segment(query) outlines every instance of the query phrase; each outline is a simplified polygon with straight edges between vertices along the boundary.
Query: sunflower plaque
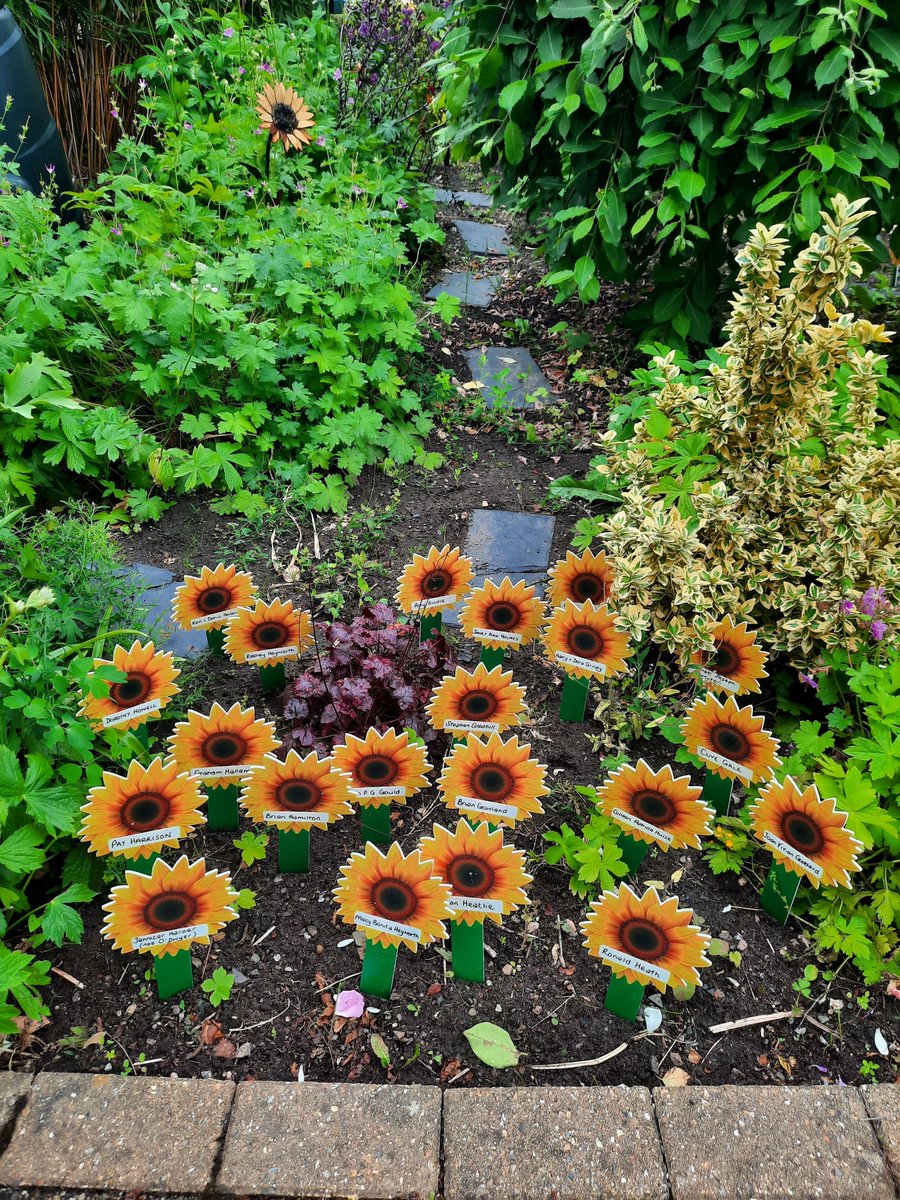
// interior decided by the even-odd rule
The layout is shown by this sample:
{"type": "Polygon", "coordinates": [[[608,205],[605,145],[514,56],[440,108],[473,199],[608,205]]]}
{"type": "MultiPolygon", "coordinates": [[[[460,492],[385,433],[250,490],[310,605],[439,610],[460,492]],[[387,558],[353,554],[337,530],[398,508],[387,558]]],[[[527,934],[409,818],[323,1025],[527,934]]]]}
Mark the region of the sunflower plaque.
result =
{"type": "Polygon", "coordinates": [[[159,997],[164,999],[193,987],[190,946],[194,944],[208,945],[211,937],[238,916],[234,905],[238,898],[228,874],[206,869],[204,858],[191,863],[184,854],[171,867],[160,858],[156,860],[149,875],[126,870],[125,883],[112,888],[109,902],[102,907],[107,916],[101,935],[112,941],[114,948],[126,953],[135,951],[152,954],[159,997]]]}
{"type": "Polygon", "coordinates": [[[597,605],[589,599],[580,603],[567,599],[553,610],[542,636],[547,656],[551,662],[565,671],[565,678],[561,699],[560,716],[562,720],[579,722],[584,720],[589,684],[592,678],[616,676],[626,670],[626,659],[634,653],[628,634],[616,627],[617,615],[604,603],[597,605]]]}
{"type": "Polygon", "coordinates": [[[740,706],[730,694],[723,703],[712,695],[695,699],[681,727],[687,751],[707,764],[703,796],[718,816],[725,816],[729,810],[733,780],[740,779],[745,785],[761,782],[771,776],[780,763],[777,754],[779,745],[775,738],[764,729],[764,717],[754,715],[752,706],[740,706]]]}
{"type": "Polygon", "coordinates": [[[814,886],[851,887],[851,873],[861,869],[857,858],[862,846],[847,827],[848,814],[836,809],[835,800],[821,798],[815,784],[802,789],[788,775],[782,783],[772,779],[760,793],[750,810],[750,819],[754,834],[772,851],[774,861],[761,892],[761,906],[782,925],[786,922],[801,880],[805,879],[814,886]]]}
{"type": "Polygon", "coordinates": [[[650,887],[640,897],[624,882],[615,890],[605,891],[600,900],[591,904],[589,914],[581,928],[589,954],[612,967],[612,979],[607,992],[605,1005],[608,1011],[634,1022],[640,1009],[646,984],[650,984],[663,993],[670,987],[682,987],[699,984],[699,969],[711,965],[706,953],[710,940],[693,922],[693,910],[679,908],[676,896],[662,902],[655,888],[650,887]]]}
{"type": "Polygon", "coordinates": [[[464,634],[482,644],[481,662],[489,668],[503,664],[506,649],[518,650],[538,637],[545,613],[544,602],[537,597],[535,587],[520,581],[514,584],[507,575],[499,584],[489,580],[472,591],[460,614],[460,624],[464,634]]]}
{"type": "Polygon", "coordinates": [[[237,616],[228,624],[225,642],[226,653],[235,662],[252,664],[259,667],[262,687],[266,692],[285,687],[284,663],[297,658],[313,641],[312,623],[309,614],[302,610],[296,610],[290,602],[277,599],[269,602],[258,600],[253,607],[239,608],[237,616]]]}
{"type": "Polygon", "coordinates": [[[569,550],[565,559],[559,561],[549,570],[550,586],[548,600],[553,609],[569,601],[579,605],[589,600],[596,604],[608,601],[615,576],[615,570],[603,552],[596,553],[586,549],[580,556],[569,550]]]}
{"type": "Polygon", "coordinates": [[[393,728],[382,732],[372,727],[363,739],[351,734],[345,735],[345,744],[333,747],[334,766],[348,777],[351,800],[357,801],[361,805],[362,830],[364,841],[389,844],[391,840],[390,820],[392,803],[405,804],[408,798],[427,785],[427,774],[431,769],[424,746],[411,740],[406,730],[398,734],[393,728]]]}
{"type": "Polygon", "coordinates": [[[468,595],[474,571],[471,559],[463,555],[458,547],[452,548],[448,544],[441,549],[432,546],[426,555],[415,554],[412,561],[404,567],[398,582],[396,602],[402,613],[419,618],[420,628],[420,640],[425,640],[433,629],[441,629],[443,609],[454,606],[468,595]]]}
{"type": "Polygon", "coordinates": [[[184,630],[204,629],[210,652],[220,656],[224,654],[225,627],[237,615],[238,609],[251,606],[257,600],[251,574],[239,571],[234,565],[219,564],[214,568],[202,567],[199,576],[186,576],[176,591],[173,603],[173,621],[184,630]]]}
{"type": "Polygon", "coordinates": [[[181,672],[174,667],[173,654],[156,650],[153,641],[143,644],[136,639],[128,650],[119,645],[114,647],[112,660],[94,659],[94,672],[88,674],[89,693],[81,701],[80,710],[96,730],[116,729],[135,730],[144,745],[149,744],[145,723],[160,713],[180,690],[174,682],[181,672]],[[125,677],[111,682],[103,679],[104,668],[115,668],[115,673],[123,673],[125,677]]]}
{"type": "Polygon", "coordinates": [[[533,878],[524,871],[525,852],[503,844],[503,830],[493,830],[485,821],[474,827],[461,818],[453,832],[437,824],[433,825],[433,835],[422,838],[419,848],[423,857],[433,861],[435,873],[451,887],[449,904],[454,914],[450,922],[452,969],[458,979],[484,983],[484,922],[489,919],[501,925],[503,916],[514,911],[527,901],[525,890],[533,878]]]}
{"type": "Polygon", "coordinates": [[[452,888],[434,874],[434,863],[423,859],[417,848],[405,856],[396,842],[384,853],[370,841],[362,853],[354,853],[340,871],[342,877],[334,891],[339,915],[346,924],[353,924],[365,933],[366,941],[360,985],[362,992],[388,999],[392,989],[398,947],[404,944],[415,952],[419,947],[448,937],[444,921],[456,915],[449,903],[452,888]]]}
{"type": "Polygon", "coordinates": [[[711,652],[701,651],[691,656],[691,665],[706,688],[714,692],[725,691],[737,695],[760,692],[760,680],[769,677],[764,668],[768,656],[756,643],[756,633],[750,631],[746,622],[736,624],[726,615],[712,631],[711,636],[716,648],[711,652]]]}
{"type": "Polygon", "coordinates": [[[439,785],[445,805],[476,822],[486,820],[493,825],[513,829],[518,822],[543,812],[540,799],[550,791],[545,784],[547,768],[531,757],[531,745],[520,743],[515,735],[505,741],[496,733],[485,739],[469,734],[454,745],[445,759],[439,785]]]}
{"type": "Polygon", "coordinates": [[[435,690],[426,710],[433,728],[447,732],[458,738],[470,733],[490,735],[503,732],[512,726],[520,724],[524,705],[525,689],[514,682],[512,672],[504,672],[499,665],[490,670],[480,662],[471,672],[459,666],[453,675],[445,676],[435,690]]]}
{"type": "Polygon", "coordinates": [[[350,801],[349,779],[335,768],[332,758],[321,759],[314,751],[304,757],[291,749],[283,761],[271,754],[266,754],[261,765],[244,785],[240,801],[251,821],[277,828],[279,873],[308,872],[310,860],[310,833],[313,828],[326,829],[353,811],[350,801]]]}

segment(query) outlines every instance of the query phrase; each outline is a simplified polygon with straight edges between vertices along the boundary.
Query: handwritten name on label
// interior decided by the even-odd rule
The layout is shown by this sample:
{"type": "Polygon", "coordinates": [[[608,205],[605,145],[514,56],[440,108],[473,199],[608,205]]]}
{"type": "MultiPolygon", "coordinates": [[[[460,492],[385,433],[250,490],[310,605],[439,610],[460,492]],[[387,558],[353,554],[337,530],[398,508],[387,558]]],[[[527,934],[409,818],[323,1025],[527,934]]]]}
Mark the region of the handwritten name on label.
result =
{"type": "Polygon", "coordinates": [[[705,761],[721,767],[725,770],[738,776],[746,782],[753,782],[753,771],[703,746],[699,746],[697,753],[698,757],[705,761]]]}
{"type": "Polygon", "coordinates": [[[499,723],[495,722],[485,722],[461,720],[445,720],[443,728],[450,732],[499,733],[500,729],[499,723]]]}
{"type": "Polygon", "coordinates": [[[454,606],[457,602],[457,597],[454,593],[445,595],[426,598],[419,600],[414,603],[414,609],[416,613],[420,613],[434,609],[454,606]]]}
{"type": "Polygon", "coordinates": [[[601,961],[630,969],[649,978],[661,983],[668,983],[670,976],[670,972],[664,969],[604,945],[599,948],[601,961]]]}
{"type": "Polygon", "coordinates": [[[263,822],[305,825],[315,825],[328,826],[328,814],[324,812],[311,812],[276,810],[263,812],[263,822]]]}
{"type": "Polygon", "coordinates": [[[406,792],[404,786],[395,786],[367,786],[349,789],[351,794],[356,797],[362,799],[377,799],[381,798],[388,799],[405,797],[406,792]]]}
{"type": "Polygon", "coordinates": [[[181,837],[180,827],[167,827],[154,830],[150,830],[135,834],[113,838],[109,842],[109,851],[114,852],[131,848],[157,844],[173,839],[177,839],[181,837]]]}
{"type": "Polygon", "coordinates": [[[476,639],[481,639],[497,641],[510,645],[521,645],[523,640],[523,635],[512,632],[480,627],[474,627],[471,635],[476,639]]]}
{"type": "Polygon", "coordinates": [[[704,667],[699,667],[699,674],[701,681],[706,685],[723,688],[729,691],[736,693],[740,690],[739,684],[734,680],[720,674],[712,669],[704,667]]]}
{"type": "Polygon", "coordinates": [[[244,763],[191,768],[189,774],[193,778],[233,777],[238,778],[246,775],[255,770],[261,769],[261,764],[248,764],[244,763]]]}
{"type": "Polygon", "coordinates": [[[420,942],[422,938],[422,932],[417,928],[358,911],[354,916],[354,921],[358,926],[394,936],[420,942]]]}
{"type": "Polygon", "coordinates": [[[135,937],[132,941],[133,950],[139,950],[152,947],[165,945],[184,940],[191,940],[208,936],[210,927],[206,924],[173,929],[152,934],[135,937]]]}
{"type": "Polygon", "coordinates": [[[482,913],[503,913],[503,905],[501,901],[484,898],[468,897],[453,895],[448,898],[448,905],[455,910],[482,913]]]}
{"type": "Polygon", "coordinates": [[[615,807],[611,812],[611,816],[621,824],[634,828],[650,836],[655,840],[668,846],[672,845],[674,841],[673,835],[646,821],[615,807]]]}
{"type": "Polygon", "coordinates": [[[161,699],[156,699],[103,716],[101,723],[103,728],[108,728],[161,710],[161,699]]]}
{"type": "Polygon", "coordinates": [[[299,649],[297,645],[293,644],[288,644],[278,647],[248,652],[245,656],[245,661],[250,662],[259,662],[275,658],[296,658],[299,654],[299,649]]]}
{"type": "Polygon", "coordinates": [[[210,625],[220,621],[230,621],[238,615],[238,609],[234,608],[230,609],[226,609],[213,613],[207,614],[201,617],[193,618],[190,623],[192,628],[199,628],[210,625]]]}
{"type": "Polygon", "coordinates": [[[770,832],[766,830],[763,835],[764,843],[776,849],[786,857],[799,865],[816,879],[821,879],[823,875],[823,868],[801,853],[789,844],[770,832]]]}
{"type": "Polygon", "coordinates": [[[476,798],[461,796],[456,801],[458,809],[465,812],[471,812],[493,816],[507,817],[513,819],[517,817],[518,810],[516,806],[503,804],[476,798]]]}
{"type": "Polygon", "coordinates": [[[589,659],[567,653],[558,650],[555,654],[555,661],[564,666],[571,666],[580,668],[597,675],[603,675],[607,672],[605,664],[589,659]]]}

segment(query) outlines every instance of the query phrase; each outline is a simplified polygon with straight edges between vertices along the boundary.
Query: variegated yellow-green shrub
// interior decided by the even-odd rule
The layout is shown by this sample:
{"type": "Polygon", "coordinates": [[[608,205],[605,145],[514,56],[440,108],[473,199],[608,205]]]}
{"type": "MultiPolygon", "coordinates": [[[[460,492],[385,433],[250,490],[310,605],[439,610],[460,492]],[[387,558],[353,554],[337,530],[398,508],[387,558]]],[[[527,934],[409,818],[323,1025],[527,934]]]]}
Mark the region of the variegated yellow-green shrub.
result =
{"type": "Polygon", "coordinates": [[[874,402],[882,357],[866,347],[890,340],[884,329],[843,310],[845,284],[862,271],[854,256],[866,246],[857,233],[867,203],[837,196],[819,231],[795,260],[783,285],[785,245],[780,226],[758,225],[738,257],[740,270],[725,344],[705,377],[685,377],[673,354],[655,359],[661,384],[630,439],[611,432],[604,435],[605,463],[598,468],[624,496],[615,515],[589,523],[582,545],[596,535],[616,563],[615,599],[625,621],[636,632],[649,627],[652,638],[686,660],[692,651],[711,647],[708,630],[724,613],[759,624],[765,643],[799,661],[824,648],[854,647],[859,627],[845,602],[874,585],[897,597],[900,581],[900,438],[878,447],[871,437],[878,417],[874,402]]]}

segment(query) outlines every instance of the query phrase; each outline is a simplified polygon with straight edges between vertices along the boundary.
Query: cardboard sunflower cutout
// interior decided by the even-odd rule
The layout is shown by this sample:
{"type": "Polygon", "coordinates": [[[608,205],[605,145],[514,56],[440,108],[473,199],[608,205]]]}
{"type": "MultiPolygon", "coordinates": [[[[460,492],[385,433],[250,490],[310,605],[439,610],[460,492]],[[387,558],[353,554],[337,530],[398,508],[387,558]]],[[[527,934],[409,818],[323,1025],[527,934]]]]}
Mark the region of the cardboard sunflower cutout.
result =
{"type": "Polygon", "coordinates": [[[176,591],[173,603],[173,620],[184,630],[203,628],[209,630],[221,629],[237,616],[238,609],[251,606],[257,598],[251,575],[240,571],[233,565],[226,566],[221,562],[214,568],[202,567],[198,576],[186,576],[176,591]]]}
{"type": "Polygon", "coordinates": [[[504,740],[495,733],[484,739],[471,734],[453,747],[445,759],[439,786],[444,801],[449,809],[511,829],[520,821],[544,811],[539,799],[550,792],[545,783],[547,768],[531,756],[531,746],[527,743],[520,744],[516,735],[504,740]]]}
{"type": "Polygon", "coordinates": [[[712,834],[709,822],[713,815],[712,809],[701,801],[701,787],[693,785],[689,776],[675,777],[671,767],[667,765],[655,772],[645,760],[641,759],[634,765],[624,765],[612,772],[597,792],[597,802],[602,811],[623,827],[632,839],[666,850],[671,849],[701,848],[700,838],[712,834]]]}
{"type": "Polygon", "coordinates": [[[270,143],[282,142],[287,152],[292,149],[301,150],[312,141],[308,131],[314,127],[314,116],[302,97],[297,94],[293,87],[277,82],[267,85],[257,97],[257,110],[262,128],[270,134],[270,143]]]}
{"type": "Polygon", "coordinates": [[[458,547],[451,548],[449,544],[440,549],[432,547],[425,556],[415,554],[412,561],[403,568],[398,584],[396,602],[401,611],[408,615],[422,616],[430,612],[453,606],[468,594],[473,574],[472,560],[463,555],[458,547]]]}
{"type": "Polygon", "coordinates": [[[609,598],[612,585],[615,579],[615,572],[612,564],[603,552],[595,553],[586,549],[580,556],[569,550],[565,559],[558,561],[549,571],[551,585],[548,599],[552,608],[561,607],[568,599],[580,605],[589,600],[595,603],[602,603],[609,598]]]}
{"type": "Polygon", "coordinates": [[[319,757],[314,751],[304,756],[291,749],[283,761],[271,754],[266,754],[259,770],[255,770],[243,789],[240,800],[251,822],[290,828],[328,827],[352,812],[348,778],[337,769],[332,759],[319,757]]]}
{"type": "Polygon", "coordinates": [[[499,665],[490,671],[480,662],[471,672],[458,667],[453,675],[446,675],[436,689],[426,710],[433,728],[455,734],[466,733],[498,733],[520,723],[524,704],[525,688],[514,682],[512,672],[503,672],[499,665]]]}
{"type": "Polygon", "coordinates": [[[211,785],[227,785],[249,776],[278,745],[273,724],[256,718],[255,708],[243,709],[237,702],[227,710],[216,702],[207,715],[189,709],[186,720],[177,723],[168,740],[171,753],[180,770],[188,772],[192,778],[202,779],[211,785]]]}
{"type": "Polygon", "coordinates": [[[595,605],[590,599],[578,604],[570,599],[554,609],[547,624],[543,638],[548,658],[575,678],[588,679],[592,676],[615,676],[626,670],[626,659],[634,653],[628,634],[616,627],[617,614],[605,604],[595,605]]]}
{"type": "Polygon", "coordinates": [[[121,855],[131,859],[150,858],[163,847],[175,847],[207,818],[202,810],[207,800],[197,781],[180,772],[174,760],[165,762],[158,756],[146,767],[136,760],[132,761],[125,776],[104,771],[101,784],[91,789],[81,810],[84,814],[80,836],[96,856],[121,855]]]}
{"type": "Polygon", "coordinates": [[[545,606],[537,596],[535,587],[520,581],[514,584],[507,575],[499,584],[489,580],[472,591],[460,615],[460,624],[465,635],[494,650],[518,649],[532,641],[539,635],[545,612],[545,606]]]}
{"type": "MultiPolygon", "coordinates": [[[[170,652],[156,651],[153,641],[143,644],[136,639],[128,650],[118,645],[114,648],[112,660],[94,659],[95,672],[98,668],[113,666],[126,674],[126,679],[109,683],[108,694],[100,695],[89,694],[81,699],[80,710],[96,730],[114,727],[125,730],[135,729],[166,707],[179,690],[175,682],[180,673],[174,666],[173,656],[170,652]]],[[[93,672],[88,675],[89,682],[93,677],[93,672]]]]}
{"type": "Polygon", "coordinates": [[[778,742],[764,728],[764,717],[754,716],[752,706],[739,706],[731,695],[722,703],[712,695],[694,701],[681,727],[687,750],[708,764],[711,771],[723,778],[736,777],[747,783],[762,781],[769,777],[780,764],[777,754],[778,742]]]}
{"type": "Polygon", "coordinates": [[[435,873],[452,888],[449,904],[454,913],[454,920],[469,925],[481,923],[488,919],[500,924],[504,915],[508,915],[528,901],[524,890],[533,880],[524,870],[525,852],[504,844],[502,829],[492,830],[484,821],[474,828],[461,818],[453,832],[435,823],[432,835],[421,840],[419,849],[424,858],[433,860],[435,873]]]}
{"type": "Polygon", "coordinates": [[[768,655],[756,644],[756,633],[750,631],[746,622],[736,624],[727,615],[712,632],[711,636],[717,648],[712,652],[699,652],[691,656],[691,664],[698,670],[700,679],[710,690],[717,691],[725,690],[740,695],[760,692],[759,680],[769,677],[764,667],[768,655]]]}
{"type": "Polygon", "coordinates": [[[307,612],[295,610],[290,602],[277,599],[269,602],[258,600],[253,607],[240,608],[237,615],[228,625],[225,643],[226,652],[232,661],[270,667],[298,657],[312,643],[312,622],[307,612]]]}

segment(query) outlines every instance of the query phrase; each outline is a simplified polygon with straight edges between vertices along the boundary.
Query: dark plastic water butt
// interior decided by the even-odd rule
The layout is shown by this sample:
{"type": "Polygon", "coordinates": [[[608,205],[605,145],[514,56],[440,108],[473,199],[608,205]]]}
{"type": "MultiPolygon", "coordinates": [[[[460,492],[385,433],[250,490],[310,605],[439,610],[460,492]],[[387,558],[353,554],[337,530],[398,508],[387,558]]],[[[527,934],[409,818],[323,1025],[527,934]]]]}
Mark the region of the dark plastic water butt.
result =
{"type": "Polygon", "coordinates": [[[6,6],[0,8],[0,98],[12,97],[12,105],[5,119],[5,129],[0,130],[0,142],[10,147],[15,155],[15,161],[7,165],[4,174],[16,187],[23,181],[30,191],[39,194],[46,183],[55,178],[57,193],[56,207],[60,214],[74,220],[79,220],[79,212],[70,204],[65,207],[63,193],[73,191],[73,182],[58,128],[50,113],[39,77],[23,34],[6,6]],[[24,144],[20,147],[21,130],[27,121],[28,131],[24,144]],[[55,168],[55,172],[47,171],[48,166],[55,168]]]}

